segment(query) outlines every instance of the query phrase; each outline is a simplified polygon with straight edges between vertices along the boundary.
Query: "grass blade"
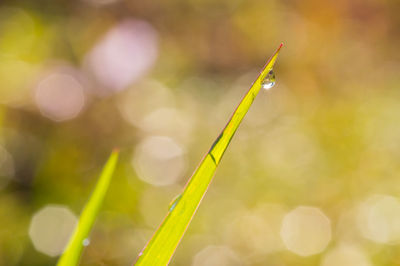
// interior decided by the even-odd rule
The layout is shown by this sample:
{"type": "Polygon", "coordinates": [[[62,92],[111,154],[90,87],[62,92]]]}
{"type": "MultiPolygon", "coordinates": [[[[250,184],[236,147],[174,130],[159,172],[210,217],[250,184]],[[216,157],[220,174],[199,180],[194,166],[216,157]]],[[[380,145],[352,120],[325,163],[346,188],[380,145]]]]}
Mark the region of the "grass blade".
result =
{"type": "Polygon", "coordinates": [[[60,258],[57,265],[60,266],[73,266],[78,265],[79,261],[84,245],[84,240],[87,239],[98,214],[107,191],[118,159],[119,152],[116,149],[110,156],[102,171],[95,188],[92,194],[82,212],[77,226],[63,254],[60,258]]]}
{"type": "Polygon", "coordinates": [[[261,83],[269,72],[273,67],[282,44],[268,61],[258,77],[240,103],[227,124],[214,143],[209,151],[203,159],[187,184],[183,192],[172,205],[169,212],[163,222],[139,256],[135,265],[142,266],[149,266],[168,265],[169,262],[197,209],[208,188],[217,167],[225,151],[238,127],[261,88],[261,83]]]}

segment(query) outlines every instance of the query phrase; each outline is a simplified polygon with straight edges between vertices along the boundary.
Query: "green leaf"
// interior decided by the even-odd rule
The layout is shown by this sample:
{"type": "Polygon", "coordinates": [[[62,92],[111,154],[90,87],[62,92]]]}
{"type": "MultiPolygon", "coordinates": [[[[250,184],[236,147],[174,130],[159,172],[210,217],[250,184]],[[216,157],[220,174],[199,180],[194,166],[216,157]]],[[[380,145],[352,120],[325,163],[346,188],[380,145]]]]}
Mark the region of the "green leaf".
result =
{"type": "Polygon", "coordinates": [[[152,266],[167,265],[172,257],[177,247],[207,190],[217,167],[225,151],[238,127],[261,88],[262,82],[273,67],[282,44],[268,61],[258,77],[240,103],[227,124],[203,159],[187,184],[183,192],[171,205],[169,212],[157,231],[144,249],[140,254],[135,265],[152,266]]]}
{"type": "Polygon", "coordinates": [[[63,254],[60,258],[57,265],[60,266],[71,266],[78,265],[79,261],[84,245],[84,240],[87,239],[95,221],[101,207],[110,183],[118,158],[119,151],[114,150],[110,156],[106,164],[103,169],[96,186],[92,194],[82,212],[77,226],[63,254]]]}

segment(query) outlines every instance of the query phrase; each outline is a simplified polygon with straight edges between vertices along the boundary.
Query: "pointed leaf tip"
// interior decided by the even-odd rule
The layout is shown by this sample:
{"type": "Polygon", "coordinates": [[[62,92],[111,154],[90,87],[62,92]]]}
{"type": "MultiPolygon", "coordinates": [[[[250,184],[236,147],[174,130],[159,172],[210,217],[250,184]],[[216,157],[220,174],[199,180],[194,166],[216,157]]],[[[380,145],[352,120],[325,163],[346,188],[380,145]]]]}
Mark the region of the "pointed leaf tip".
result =
{"type": "Polygon", "coordinates": [[[283,41],[282,44],[281,42],[275,53],[276,55],[284,45],[283,41]]]}

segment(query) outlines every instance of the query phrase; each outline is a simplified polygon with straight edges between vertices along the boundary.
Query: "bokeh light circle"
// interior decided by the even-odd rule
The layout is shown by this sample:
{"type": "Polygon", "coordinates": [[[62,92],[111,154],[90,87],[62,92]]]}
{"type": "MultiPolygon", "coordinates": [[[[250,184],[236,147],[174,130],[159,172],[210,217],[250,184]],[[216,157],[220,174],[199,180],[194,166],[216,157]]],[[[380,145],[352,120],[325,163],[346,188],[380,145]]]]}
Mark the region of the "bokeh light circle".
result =
{"type": "Polygon", "coordinates": [[[161,108],[172,108],[176,102],[173,94],[169,88],[158,82],[153,80],[145,80],[140,82],[128,90],[122,93],[119,99],[118,106],[122,116],[127,122],[136,127],[146,130],[146,124],[144,121],[148,115],[161,108]]]}
{"type": "Polygon", "coordinates": [[[152,136],[144,139],[137,147],[133,155],[132,164],[140,179],[150,184],[157,186],[161,186],[170,185],[178,181],[181,177],[185,169],[186,164],[184,156],[184,150],[179,144],[170,138],[163,136],[152,136]]]}
{"type": "Polygon", "coordinates": [[[400,240],[400,203],[399,199],[388,195],[373,195],[363,203],[360,205],[358,217],[358,222],[362,235],[366,238],[378,243],[391,244],[397,244],[400,240]]]}
{"type": "Polygon", "coordinates": [[[37,250],[44,254],[51,256],[56,256],[62,253],[77,223],[77,218],[67,207],[55,205],[51,205],[43,208],[34,214],[31,220],[29,228],[29,236],[36,250],[37,250]]]}
{"type": "MultiPolygon", "coordinates": [[[[128,85],[142,77],[153,65],[157,59],[158,49],[157,32],[150,24],[144,21],[135,19],[127,19],[112,28],[105,35],[94,47],[87,56],[86,61],[88,67],[98,81],[103,85],[113,91],[119,91],[127,87],[128,85]]],[[[98,94],[102,94],[107,93],[107,91],[97,91],[98,94]]]]}
{"type": "Polygon", "coordinates": [[[326,254],[322,260],[321,266],[370,266],[372,265],[365,253],[361,249],[356,246],[348,244],[341,244],[340,246],[330,251],[326,254]]]}
{"type": "Polygon", "coordinates": [[[329,218],[322,213],[318,208],[305,206],[300,206],[285,215],[283,220],[280,234],[287,249],[301,256],[310,256],[322,252],[331,240],[331,226],[329,218]]]}
{"type": "Polygon", "coordinates": [[[35,93],[35,100],[38,107],[43,115],[44,116],[54,121],[58,122],[73,119],[80,113],[84,106],[85,100],[84,88],[80,81],[71,74],[61,73],[52,73],[44,78],[37,86],[35,93]]]}
{"type": "Polygon", "coordinates": [[[285,213],[283,207],[277,204],[262,204],[250,212],[249,210],[240,212],[234,217],[230,219],[230,223],[226,226],[227,240],[230,244],[238,253],[251,256],[256,259],[271,253],[284,249],[282,241],[280,237],[280,226],[285,213]]]}

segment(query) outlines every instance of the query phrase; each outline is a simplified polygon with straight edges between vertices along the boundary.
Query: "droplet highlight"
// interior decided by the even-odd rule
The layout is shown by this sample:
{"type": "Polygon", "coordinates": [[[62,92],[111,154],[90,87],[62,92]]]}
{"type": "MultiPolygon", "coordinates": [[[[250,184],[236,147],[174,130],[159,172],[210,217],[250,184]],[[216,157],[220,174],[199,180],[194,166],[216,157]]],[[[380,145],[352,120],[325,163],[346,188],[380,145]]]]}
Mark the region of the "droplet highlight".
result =
{"type": "Polygon", "coordinates": [[[261,83],[261,87],[264,89],[268,90],[274,86],[276,81],[275,74],[272,69],[271,69],[264,79],[261,83]]]}
{"type": "Polygon", "coordinates": [[[82,244],[84,245],[82,246],[88,246],[90,243],[90,241],[87,237],[86,239],[84,239],[82,244]]]}
{"type": "Polygon", "coordinates": [[[173,199],[169,205],[169,211],[173,211],[176,206],[182,197],[182,194],[177,195],[174,199],[173,199]]]}

